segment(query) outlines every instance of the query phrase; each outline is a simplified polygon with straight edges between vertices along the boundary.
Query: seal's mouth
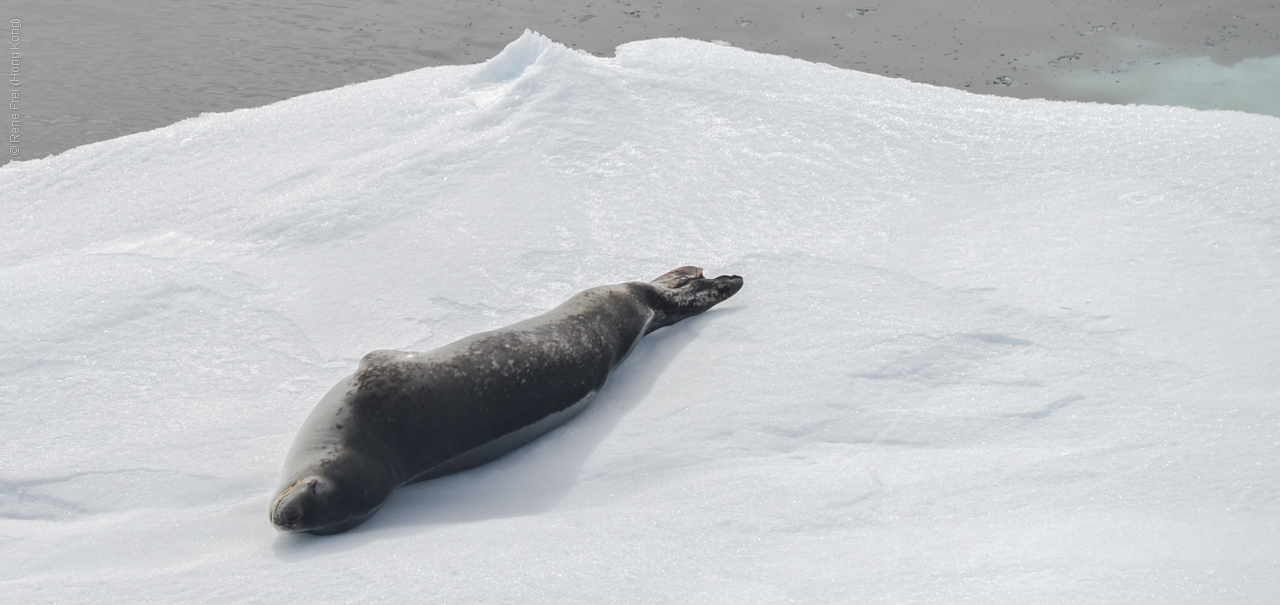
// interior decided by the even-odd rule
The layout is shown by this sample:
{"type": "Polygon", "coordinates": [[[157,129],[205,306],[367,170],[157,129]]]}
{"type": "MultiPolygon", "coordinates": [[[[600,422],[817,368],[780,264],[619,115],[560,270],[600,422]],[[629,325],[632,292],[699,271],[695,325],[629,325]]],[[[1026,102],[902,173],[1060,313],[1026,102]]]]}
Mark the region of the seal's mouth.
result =
{"type": "Polygon", "coordinates": [[[278,531],[293,533],[301,531],[299,527],[302,519],[302,508],[295,499],[291,501],[292,506],[286,504],[285,500],[299,483],[295,482],[288,487],[275,498],[270,509],[270,518],[273,525],[278,531]]]}

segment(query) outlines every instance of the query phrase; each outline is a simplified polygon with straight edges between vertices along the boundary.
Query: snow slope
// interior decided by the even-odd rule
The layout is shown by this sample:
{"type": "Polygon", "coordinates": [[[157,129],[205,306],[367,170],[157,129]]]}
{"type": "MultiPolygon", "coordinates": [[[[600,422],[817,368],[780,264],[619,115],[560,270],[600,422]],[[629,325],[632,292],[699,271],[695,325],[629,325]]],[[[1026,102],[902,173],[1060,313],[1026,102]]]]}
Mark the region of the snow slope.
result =
{"type": "Polygon", "coordinates": [[[252,109],[212,115],[0,169],[0,292],[0,600],[17,603],[255,602],[1269,603],[1280,593],[1280,203],[1280,119],[1243,113],[1029,101],[982,96],[688,40],[653,40],[620,46],[615,59],[593,58],[528,32],[485,65],[431,68],[252,109]],[[266,507],[293,433],[320,396],[373,348],[427,349],[535,314],[590,285],[648,278],[687,262],[746,277],[743,292],[711,312],[646,338],[583,417],[490,466],[401,490],[369,524],[335,537],[281,536],[268,525],[266,507]]]}

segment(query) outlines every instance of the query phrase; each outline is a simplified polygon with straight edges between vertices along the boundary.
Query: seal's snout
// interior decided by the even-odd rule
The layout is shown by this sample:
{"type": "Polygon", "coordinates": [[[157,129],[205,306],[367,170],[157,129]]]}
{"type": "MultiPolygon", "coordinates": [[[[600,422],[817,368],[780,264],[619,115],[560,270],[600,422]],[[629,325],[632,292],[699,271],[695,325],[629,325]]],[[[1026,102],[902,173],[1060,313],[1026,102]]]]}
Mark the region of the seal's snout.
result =
{"type": "Polygon", "coordinates": [[[298,480],[283,491],[275,500],[271,512],[271,521],[278,530],[293,533],[311,530],[307,523],[308,511],[314,513],[316,508],[321,506],[320,499],[333,490],[331,482],[325,478],[312,476],[298,480]]]}
{"type": "Polygon", "coordinates": [[[296,499],[282,502],[278,505],[273,518],[273,523],[278,529],[291,532],[296,531],[300,528],[303,514],[302,507],[296,499]]]}

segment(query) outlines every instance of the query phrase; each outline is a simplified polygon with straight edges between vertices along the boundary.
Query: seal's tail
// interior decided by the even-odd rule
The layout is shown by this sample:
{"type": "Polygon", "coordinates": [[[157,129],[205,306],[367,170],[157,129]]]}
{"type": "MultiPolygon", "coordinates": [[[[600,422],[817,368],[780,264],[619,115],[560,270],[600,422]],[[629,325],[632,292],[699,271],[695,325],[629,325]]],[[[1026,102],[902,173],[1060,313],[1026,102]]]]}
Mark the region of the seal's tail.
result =
{"type": "Polygon", "coordinates": [[[742,277],[735,275],[725,275],[710,279],[704,277],[702,268],[691,266],[684,266],[672,270],[651,281],[653,293],[651,306],[662,315],[652,321],[647,332],[672,324],[705,311],[737,293],[743,285],[742,277]]]}

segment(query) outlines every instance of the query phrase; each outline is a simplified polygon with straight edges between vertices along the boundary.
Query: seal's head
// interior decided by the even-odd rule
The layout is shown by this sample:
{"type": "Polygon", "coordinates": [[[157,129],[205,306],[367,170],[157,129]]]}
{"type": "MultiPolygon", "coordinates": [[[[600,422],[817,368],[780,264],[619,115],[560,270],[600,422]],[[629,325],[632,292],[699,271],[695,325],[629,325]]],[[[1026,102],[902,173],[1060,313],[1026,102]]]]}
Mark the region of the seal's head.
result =
{"type": "Polygon", "coordinates": [[[331,517],[334,508],[330,502],[335,490],[333,481],[321,476],[309,476],[298,480],[284,489],[276,498],[271,509],[271,521],[278,530],[294,533],[310,531],[342,521],[331,517]]]}
{"type": "Polygon", "coordinates": [[[341,473],[323,473],[311,468],[285,487],[274,499],[269,512],[271,521],[279,531],[291,533],[309,533],[320,535],[339,533],[359,525],[376,512],[389,493],[374,494],[385,490],[370,489],[368,483],[345,481],[341,473]]]}

